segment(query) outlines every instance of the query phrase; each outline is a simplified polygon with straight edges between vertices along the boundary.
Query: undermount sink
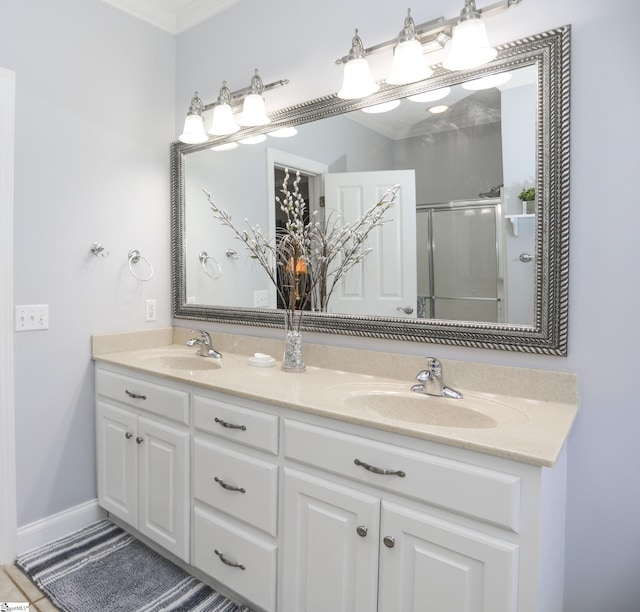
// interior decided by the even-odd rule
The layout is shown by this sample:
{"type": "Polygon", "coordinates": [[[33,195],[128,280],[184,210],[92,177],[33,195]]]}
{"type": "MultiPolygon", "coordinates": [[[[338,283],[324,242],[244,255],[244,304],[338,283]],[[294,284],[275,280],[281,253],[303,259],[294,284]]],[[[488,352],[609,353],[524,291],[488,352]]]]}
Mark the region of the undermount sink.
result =
{"type": "Polygon", "coordinates": [[[463,399],[452,399],[426,395],[410,391],[411,383],[386,383],[377,385],[352,384],[333,387],[332,391],[340,394],[345,405],[356,409],[364,416],[413,424],[458,428],[471,428],[484,429],[518,425],[525,423],[528,419],[527,415],[508,404],[487,395],[474,393],[465,393],[463,399]]]}
{"type": "Polygon", "coordinates": [[[189,354],[168,353],[150,354],[143,359],[146,366],[170,370],[192,371],[211,370],[222,368],[222,364],[221,360],[189,354]]]}

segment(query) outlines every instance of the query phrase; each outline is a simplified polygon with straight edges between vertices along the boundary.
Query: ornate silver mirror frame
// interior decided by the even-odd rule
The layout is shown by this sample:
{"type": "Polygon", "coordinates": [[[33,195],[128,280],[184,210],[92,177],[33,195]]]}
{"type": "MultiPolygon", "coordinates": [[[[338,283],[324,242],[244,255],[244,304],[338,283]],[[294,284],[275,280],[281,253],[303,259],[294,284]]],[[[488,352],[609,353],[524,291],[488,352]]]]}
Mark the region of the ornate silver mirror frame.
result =
{"type": "MultiPolygon", "coordinates": [[[[302,124],[387,101],[454,84],[491,73],[533,65],[537,67],[537,109],[536,188],[539,212],[536,225],[535,321],[532,326],[525,326],[430,319],[404,319],[305,312],[303,330],[408,341],[413,341],[559,355],[567,355],[569,242],[570,96],[570,26],[565,26],[500,46],[498,56],[491,64],[471,71],[451,73],[439,67],[428,81],[402,86],[383,86],[379,92],[363,100],[345,101],[333,95],[283,109],[270,115],[273,122],[268,126],[242,130],[242,137],[263,133],[274,129],[302,124]]],[[[185,272],[185,155],[240,137],[236,134],[232,137],[213,138],[205,144],[187,145],[177,142],[171,145],[172,311],[175,318],[270,327],[283,327],[283,313],[277,310],[212,306],[187,303],[185,272]]]]}

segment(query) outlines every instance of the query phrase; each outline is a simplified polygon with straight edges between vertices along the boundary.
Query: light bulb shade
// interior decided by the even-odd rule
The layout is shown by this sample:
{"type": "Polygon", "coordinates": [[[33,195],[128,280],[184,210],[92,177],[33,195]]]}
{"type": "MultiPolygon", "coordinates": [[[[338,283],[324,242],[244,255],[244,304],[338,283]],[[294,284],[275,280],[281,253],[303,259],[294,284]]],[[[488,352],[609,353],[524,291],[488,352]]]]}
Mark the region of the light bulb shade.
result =
{"type": "Polygon", "coordinates": [[[485,25],[479,17],[461,21],[453,30],[452,39],[449,44],[449,51],[441,65],[448,70],[463,70],[489,63],[497,56],[497,50],[489,45],[485,25]]]}
{"type": "Polygon", "coordinates": [[[240,128],[236,123],[231,106],[228,104],[217,104],[213,109],[213,117],[211,127],[209,130],[209,134],[218,136],[227,135],[237,132],[240,128]]]}
{"type": "Polygon", "coordinates": [[[243,105],[243,110],[238,122],[241,126],[257,126],[269,124],[271,120],[266,113],[265,104],[262,95],[252,93],[245,97],[243,105]]]}
{"type": "Polygon", "coordinates": [[[432,75],[432,71],[427,65],[422,50],[422,46],[418,40],[414,39],[399,43],[395,48],[391,74],[386,81],[390,84],[406,84],[416,82],[427,78],[432,75]]]}
{"type": "Polygon", "coordinates": [[[205,142],[208,140],[207,134],[205,132],[203,118],[201,114],[190,114],[186,117],[182,134],[179,137],[179,141],[188,144],[197,144],[205,142]]]}
{"type": "Polygon", "coordinates": [[[344,66],[343,85],[337,96],[343,99],[353,99],[365,97],[379,90],[379,86],[373,79],[367,60],[363,58],[356,58],[348,61],[344,66]]]}

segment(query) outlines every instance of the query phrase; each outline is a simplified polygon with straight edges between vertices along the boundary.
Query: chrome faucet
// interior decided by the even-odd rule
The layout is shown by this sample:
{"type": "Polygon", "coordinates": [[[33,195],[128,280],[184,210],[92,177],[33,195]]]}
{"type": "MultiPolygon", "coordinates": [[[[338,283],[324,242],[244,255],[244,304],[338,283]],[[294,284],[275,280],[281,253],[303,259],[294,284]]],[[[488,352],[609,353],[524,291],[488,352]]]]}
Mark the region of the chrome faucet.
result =
{"type": "Polygon", "coordinates": [[[187,346],[192,347],[196,345],[200,345],[200,348],[196,355],[218,359],[222,359],[222,354],[214,349],[211,344],[211,338],[208,332],[204,331],[190,330],[194,333],[199,333],[202,338],[192,338],[186,342],[187,346]]]}
{"type": "Polygon", "coordinates": [[[422,383],[411,386],[411,391],[428,395],[457,399],[462,399],[463,395],[459,392],[445,385],[442,376],[442,364],[438,359],[429,357],[427,360],[427,369],[420,371],[415,378],[422,383]]]}

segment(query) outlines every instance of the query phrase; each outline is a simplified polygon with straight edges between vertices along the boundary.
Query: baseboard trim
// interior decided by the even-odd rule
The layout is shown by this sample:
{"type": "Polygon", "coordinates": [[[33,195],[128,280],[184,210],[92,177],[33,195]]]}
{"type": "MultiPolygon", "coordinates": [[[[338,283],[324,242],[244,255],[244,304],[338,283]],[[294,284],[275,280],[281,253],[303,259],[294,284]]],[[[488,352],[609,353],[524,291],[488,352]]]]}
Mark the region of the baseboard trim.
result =
{"type": "Polygon", "coordinates": [[[106,517],[106,512],[98,506],[98,500],[94,499],[46,518],[29,524],[17,530],[16,551],[18,555],[22,554],[59,538],[63,537],[106,517]]]}

